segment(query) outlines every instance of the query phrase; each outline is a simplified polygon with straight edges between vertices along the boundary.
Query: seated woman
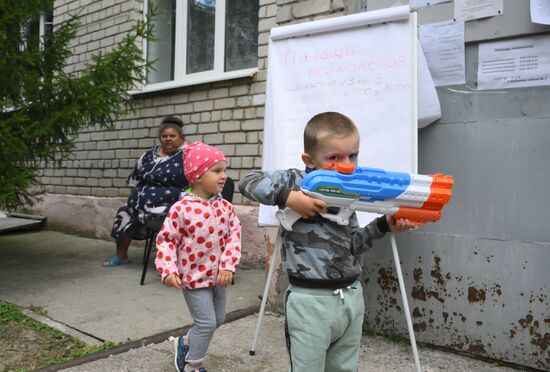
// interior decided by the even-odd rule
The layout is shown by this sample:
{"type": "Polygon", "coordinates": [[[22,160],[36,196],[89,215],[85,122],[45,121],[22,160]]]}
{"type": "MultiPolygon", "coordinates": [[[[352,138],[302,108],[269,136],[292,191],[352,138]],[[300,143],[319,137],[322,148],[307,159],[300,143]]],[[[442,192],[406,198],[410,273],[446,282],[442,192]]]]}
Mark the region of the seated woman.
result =
{"type": "Polygon", "coordinates": [[[102,263],[105,267],[116,266],[130,263],[128,256],[128,249],[133,237],[145,237],[144,227],[150,221],[157,220],[164,217],[173,203],[178,200],[180,192],[189,187],[183,172],[183,162],[182,155],[184,140],[182,129],[183,123],[180,119],[170,116],[163,119],[158,131],[160,145],[146,151],[138,160],[132,172],[128,178],[129,185],[133,188],[128,198],[127,204],[121,207],[117,212],[111,234],[116,241],[116,254],[102,263]]]}

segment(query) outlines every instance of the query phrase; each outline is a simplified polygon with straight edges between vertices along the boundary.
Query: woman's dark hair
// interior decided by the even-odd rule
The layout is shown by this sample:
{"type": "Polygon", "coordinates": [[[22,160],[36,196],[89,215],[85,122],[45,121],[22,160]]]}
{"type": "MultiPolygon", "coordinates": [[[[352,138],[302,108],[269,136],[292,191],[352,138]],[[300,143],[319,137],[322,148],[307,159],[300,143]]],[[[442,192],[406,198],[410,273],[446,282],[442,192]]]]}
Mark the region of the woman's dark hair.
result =
{"type": "Polygon", "coordinates": [[[164,118],[163,118],[159,127],[158,134],[159,139],[161,135],[164,130],[170,128],[176,130],[176,131],[179,135],[181,139],[184,139],[183,131],[182,130],[183,124],[182,120],[176,117],[172,116],[168,116],[164,118]]]}

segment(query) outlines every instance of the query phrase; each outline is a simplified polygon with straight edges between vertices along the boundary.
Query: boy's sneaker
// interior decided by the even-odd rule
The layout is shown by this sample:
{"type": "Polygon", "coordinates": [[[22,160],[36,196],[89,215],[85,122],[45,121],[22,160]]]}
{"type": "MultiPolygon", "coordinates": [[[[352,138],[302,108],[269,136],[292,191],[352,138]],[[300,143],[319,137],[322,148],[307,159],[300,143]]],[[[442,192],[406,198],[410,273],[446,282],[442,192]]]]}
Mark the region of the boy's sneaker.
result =
{"type": "MultiPolygon", "coordinates": [[[[185,366],[186,365],[185,358],[189,350],[189,346],[185,344],[184,339],[182,336],[174,338],[172,336],[170,339],[172,342],[173,340],[175,353],[174,354],[174,364],[178,372],[184,372],[185,366]]],[[[205,371],[200,371],[203,372],[205,371]]]]}

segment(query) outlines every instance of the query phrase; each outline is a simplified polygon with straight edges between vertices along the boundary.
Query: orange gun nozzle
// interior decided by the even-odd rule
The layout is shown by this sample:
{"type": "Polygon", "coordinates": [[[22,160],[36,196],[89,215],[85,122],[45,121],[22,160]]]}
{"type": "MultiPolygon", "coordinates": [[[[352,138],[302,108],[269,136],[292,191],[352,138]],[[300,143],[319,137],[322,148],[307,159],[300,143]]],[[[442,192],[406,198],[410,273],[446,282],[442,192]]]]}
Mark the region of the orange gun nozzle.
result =
{"type": "Polygon", "coordinates": [[[324,170],[335,170],[339,172],[340,173],[347,174],[351,174],[355,171],[355,167],[352,163],[340,162],[333,162],[328,165],[322,168],[324,170]]]}

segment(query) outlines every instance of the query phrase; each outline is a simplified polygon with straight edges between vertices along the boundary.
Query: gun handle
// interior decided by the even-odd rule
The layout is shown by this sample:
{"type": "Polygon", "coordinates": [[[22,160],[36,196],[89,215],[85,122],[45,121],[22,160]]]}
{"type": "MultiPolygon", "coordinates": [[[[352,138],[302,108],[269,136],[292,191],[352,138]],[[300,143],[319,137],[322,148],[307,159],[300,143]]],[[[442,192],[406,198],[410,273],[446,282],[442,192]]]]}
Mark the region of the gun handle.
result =
{"type": "Polygon", "coordinates": [[[301,218],[301,216],[291,208],[286,208],[283,210],[277,210],[275,214],[281,225],[284,229],[288,231],[292,231],[292,227],[297,220],[301,218]]]}
{"type": "Polygon", "coordinates": [[[343,206],[339,208],[339,212],[337,214],[321,213],[321,216],[336,223],[340,225],[348,225],[350,216],[352,215],[354,211],[353,209],[348,207],[349,206],[343,206]]]}

